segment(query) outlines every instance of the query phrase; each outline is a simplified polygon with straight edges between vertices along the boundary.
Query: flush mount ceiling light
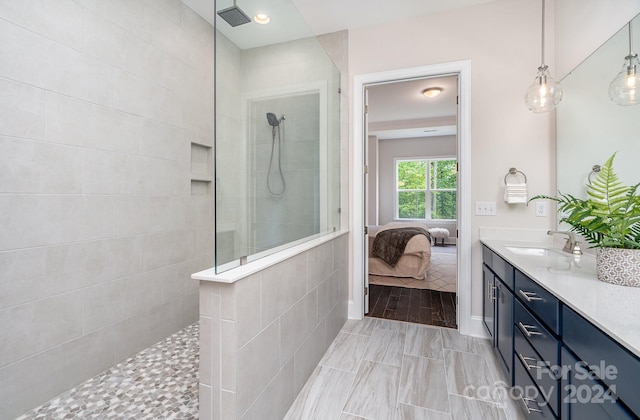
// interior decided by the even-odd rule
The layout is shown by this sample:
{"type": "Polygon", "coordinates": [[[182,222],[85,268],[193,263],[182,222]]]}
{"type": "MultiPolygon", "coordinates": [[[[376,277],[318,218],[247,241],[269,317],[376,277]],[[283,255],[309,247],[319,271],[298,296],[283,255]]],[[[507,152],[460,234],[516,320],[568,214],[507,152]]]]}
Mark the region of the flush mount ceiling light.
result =
{"type": "Polygon", "coordinates": [[[631,22],[628,23],[629,43],[629,53],[625,58],[625,62],[621,70],[609,85],[609,95],[612,101],[619,105],[624,106],[635,105],[640,103],[640,98],[638,98],[636,90],[640,87],[640,76],[637,71],[640,64],[637,54],[633,52],[632,39],[632,33],[631,22]]]}
{"type": "Polygon", "coordinates": [[[270,18],[268,15],[260,13],[258,13],[253,18],[256,23],[261,24],[267,24],[270,22],[270,18]]]}
{"type": "Polygon", "coordinates": [[[433,88],[428,88],[422,91],[422,93],[425,97],[432,98],[437,96],[440,95],[443,90],[442,88],[438,87],[431,87],[433,88]]]}
{"type": "Polygon", "coordinates": [[[538,69],[537,75],[533,84],[528,87],[524,100],[529,110],[538,113],[550,111],[554,109],[558,105],[562,98],[562,87],[549,75],[548,66],[544,64],[545,22],[545,0],[542,0],[542,30],[541,65],[538,69]]]}

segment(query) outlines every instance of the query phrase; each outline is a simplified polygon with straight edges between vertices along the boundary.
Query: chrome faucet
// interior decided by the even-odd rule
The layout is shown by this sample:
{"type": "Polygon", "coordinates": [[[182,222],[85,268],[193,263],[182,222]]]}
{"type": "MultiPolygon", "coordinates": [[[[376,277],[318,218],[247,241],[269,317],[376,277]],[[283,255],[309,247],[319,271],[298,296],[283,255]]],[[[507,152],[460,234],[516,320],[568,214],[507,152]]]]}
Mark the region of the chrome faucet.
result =
{"type": "Polygon", "coordinates": [[[578,242],[577,242],[575,234],[572,232],[568,231],[548,230],[547,233],[548,235],[559,234],[567,235],[567,239],[565,244],[563,248],[563,251],[570,253],[574,255],[582,255],[583,253],[578,242]]]}

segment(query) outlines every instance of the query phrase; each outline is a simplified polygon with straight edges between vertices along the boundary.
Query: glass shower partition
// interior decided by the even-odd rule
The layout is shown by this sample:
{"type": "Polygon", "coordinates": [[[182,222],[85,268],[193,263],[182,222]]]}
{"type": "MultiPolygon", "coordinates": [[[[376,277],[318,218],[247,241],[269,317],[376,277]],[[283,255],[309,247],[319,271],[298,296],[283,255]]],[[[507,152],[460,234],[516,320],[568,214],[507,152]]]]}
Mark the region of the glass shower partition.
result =
{"type": "MultiPolygon", "coordinates": [[[[216,23],[215,78],[215,211],[216,273],[222,272],[340,228],[340,73],[319,42],[311,33],[293,5],[289,3],[284,14],[282,1],[274,5],[271,23],[264,27],[253,22],[234,27],[218,17],[216,23]],[[275,18],[282,11],[283,20],[275,18]]],[[[251,16],[251,3],[241,6],[251,16]]],[[[218,2],[217,11],[229,6],[218,2]]]]}

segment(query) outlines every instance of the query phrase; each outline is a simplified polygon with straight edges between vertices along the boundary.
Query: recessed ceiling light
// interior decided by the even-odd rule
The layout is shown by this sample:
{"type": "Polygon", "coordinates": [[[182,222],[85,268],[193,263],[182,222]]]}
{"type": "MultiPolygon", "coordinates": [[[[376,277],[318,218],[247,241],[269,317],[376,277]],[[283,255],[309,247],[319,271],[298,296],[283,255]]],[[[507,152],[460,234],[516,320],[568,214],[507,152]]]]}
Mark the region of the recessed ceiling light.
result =
{"type": "Polygon", "coordinates": [[[270,18],[269,16],[265,14],[260,13],[254,16],[254,21],[259,24],[267,24],[270,22],[270,18]]]}
{"type": "Polygon", "coordinates": [[[422,91],[422,94],[427,97],[432,98],[438,96],[443,90],[442,88],[438,87],[431,87],[433,88],[428,88],[422,91]]]}

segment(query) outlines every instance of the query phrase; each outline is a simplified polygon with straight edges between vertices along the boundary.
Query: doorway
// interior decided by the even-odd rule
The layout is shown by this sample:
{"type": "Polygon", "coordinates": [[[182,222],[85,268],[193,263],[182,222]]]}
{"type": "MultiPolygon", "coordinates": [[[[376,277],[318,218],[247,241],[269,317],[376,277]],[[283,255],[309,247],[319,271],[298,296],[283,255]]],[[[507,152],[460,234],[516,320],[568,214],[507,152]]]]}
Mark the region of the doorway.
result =
{"type": "Polygon", "coordinates": [[[368,235],[368,248],[363,257],[367,260],[369,288],[369,309],[368,316],[452,328],[456,328],[457,260],[457,164],[458,74],[452,74],[366,85],[367,140],[365,146],[367,171],[365,212],[368,235]],[[372,249],[379,249],[391,235],[401,235],[408,229],[419,228],[427,237],[411,238],[404,248],[404,253],[395,264],[390,265],[381,258],[371,254],[372,249]],[[377,235],[378,230],[385,234],[377,235]]]}
{"type": "Polygon", "coordinates": [[[365,112],[365,87],[373,85],[410,80],[430,78],[446,75],[457,76],[459,83],[458,125],[457,129],[458,135],[457,159],[459,164],[458,181],[458,188],[460,192],[458,196],[457,243],[457,304],[456,308],[458,328],[462,334],[474,335],[474,321],[470,315],[471,280],[470,193],[470,173],[469,169],[470,155],[470,61],[462,61],[436,65],[354,76],[354,114],[356,122],[354,126],[353,182],[352,223],[354,231],[352,246],[354,251],[353,282],[352,287],[353,293],[349,308],[349,318],[360,319],[369,311],[368,302],[369,292],[367,259],[364,253],[368,251],[368,238],[366,234],[360,235],[356,232],[364,232],[367,225],[365,202],[365,150],[366,119],[365,112]]]}

